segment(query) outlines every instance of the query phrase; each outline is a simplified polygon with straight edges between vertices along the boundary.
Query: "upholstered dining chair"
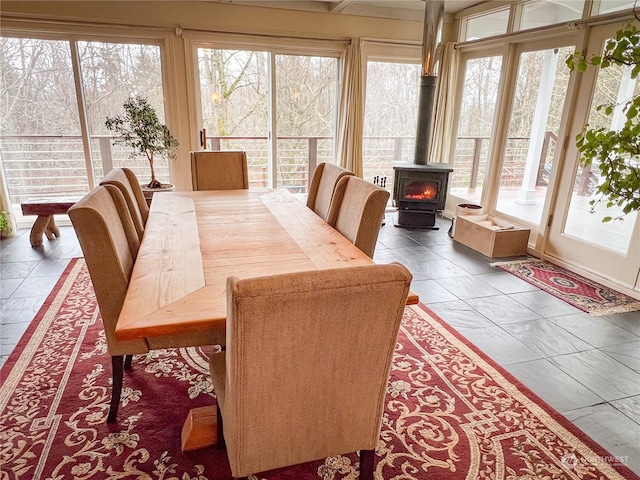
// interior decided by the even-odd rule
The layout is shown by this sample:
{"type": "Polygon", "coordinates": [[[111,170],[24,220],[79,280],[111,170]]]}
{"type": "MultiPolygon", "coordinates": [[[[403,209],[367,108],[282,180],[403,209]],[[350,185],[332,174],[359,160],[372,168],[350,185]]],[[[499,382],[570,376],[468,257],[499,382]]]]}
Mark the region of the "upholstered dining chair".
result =
{"type": "Polygon", "coordinates": [[[249,189],[247,159],[246,152],[242,151],[197,151],[190,153],[191,161],[192,185],[194,191],[203,190],[216,190],[249,189]]]}
{"type": "Polygon", "coordinates": [[[97,186],[67,211],[76,232],[89,272],[96,296],[101,315],[106,338],[108,352],[112,360],[112,392],[107,422],[112,424],[116,420],[123,382],[123,370],[131,367],[132,355],[145,353],[153,349],[211,345],[223,345],[225,338],[223,329],[195,334],[183,334],[124,341],[115,338],[115,329],[127,290],[140,243],[132,219],[122,213],[129,209],[120,189],[113,185],[97,186]]]}
{"type": "Polygon", "coordinates": [[[347,176],[340,179],[337,184],[326,221],[342,234],[367,255],[373,259],[375,247],[389,197],[389,192],[356,176],[347,176]]]}
{"type": "Polygon", "coordinates": [[[338,180],[347,175],[353,175],[353,173],[336,165],[328,163],[320,163],[315,168],[309,188],[307,199],[307,206],[326,221],[330,205],[338,180]]]}
{"type": "Polygon", "coordinates": [[[389,374],[397,336],[411,282],[411,274],[404,266],[395,263],[386,265],[375,264],[337,269],[309,271],[240,280],[234,277],[227,279],[227,310],[226,353],[210,358],[210,369],[219,411],[218,437],[225,442],[233,478],[241,478],[256,473],[324,458],[335,455],[360,451],[360,479],[372,480],[375,450],[379,437],[389,374]]]}
{"type": "Polygon", "coordinates": [[[126,202],[137,233],[141,241],[144,232],[149,212],[149,208],[144,196],[141,186],[134,172],[128,168],[114,168],[106,175],[100,183],[100,185],[114,185],[122,192],[126,202]]]}

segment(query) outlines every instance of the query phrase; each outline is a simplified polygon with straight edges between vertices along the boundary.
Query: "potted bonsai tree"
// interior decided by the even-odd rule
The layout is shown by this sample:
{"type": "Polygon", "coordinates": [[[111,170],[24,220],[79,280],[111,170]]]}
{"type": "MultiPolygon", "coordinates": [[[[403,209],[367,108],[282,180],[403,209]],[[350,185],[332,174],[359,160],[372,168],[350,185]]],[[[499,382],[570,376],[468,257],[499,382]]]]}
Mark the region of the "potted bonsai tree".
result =
{"type": "Polygon", "coordinates": [[[150,167],[151,179],[146,188],[151,189],[159,189],[164,186],[156,179],[154,167],[154,159],[155,155],[165,156],[170,159],[175,159],[175,148],[180,144],[171,134],[168,128],[160,122],[155,109],[146,98],[139,96],[134,96],[123,102],[124,114],[106,118],[105,124],[107,129],[118,134],[115,138],[115,143],[128,146],[133,150],[132,157],[142,154],[146,155],[150,167]]]}

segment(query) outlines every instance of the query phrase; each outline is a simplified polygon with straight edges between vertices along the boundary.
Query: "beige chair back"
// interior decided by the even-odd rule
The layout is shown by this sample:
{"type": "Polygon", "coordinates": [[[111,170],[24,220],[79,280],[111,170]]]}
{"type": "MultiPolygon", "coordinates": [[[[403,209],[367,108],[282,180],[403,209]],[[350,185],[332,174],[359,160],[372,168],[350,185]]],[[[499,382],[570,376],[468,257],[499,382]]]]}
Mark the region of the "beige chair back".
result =
{"type": "Polygon", "coordinates": [[[115,339],[115,327],[127,290],[137,251],[132,251],[131,246],[136,244],[137,234],[130,216],[122,215],[124,209],[128,210],[125,199],[120,190],[112,185],[97,187],[69,209],[68,213],[77,235],[91,278],[100,310],[105,331],[109,355],[122,355],[148,352],[146,340],[120,341],[115,339]]]}
{"type": "Polygon", "coordinates": [[[85,258],[100,310],[109,353],[112,358],[112,393],[107,423],[115,423],[119,406],[123,381],[123,366],[129,369],[132,355],[145,353],[152,349],[224,344],[225,338],[224,327],[204,332],[188,332],[175,335],[123,341],[116,339],[115,330],[120,312],[122,308],[139,248],[140,241],[129,211],[129,207],[120,188],[110,184],[95,188],[67,211],[72,222],[85,258]]]}
{"type": "Polygon", "coordinates": [[[211,374],[223,424],[224,436],[233,477],[237,478],[264,471],[365,449],[374,450],[378,442],[389,373],[398,331],[410,286],[411,273],[401,264],[373,265],[303,272],[242,280],[232,277],[227,280],[227,343],[225,356],[217,355],[211,358],[211,374]]]}
{"type": "Polygon", "coordinates": [[[201,332],[191,332],[153,337],[137,341],[120,341],[115,338],[115,328],[124,300],[140,243],[132,221],[125,213],[128,208],[120,190],[112,185],[98,186],[68,210],[69,215],[75,230],[87,264],[100,309],[106,335],[109,354],[114,355],[126,355],[146,352],[151,349],[188,347],[189,346],[224,345],[225,337],[224,328],[201,332]]]}
{"type": "Polygon", "coordinates": [[[307,206],[315,212],[315,213],[326,221],[327,219],[330,205],[338,180],[347,175],[353,175],[353,173],[336,165],[328,163],[319,163],[314,171],[307,198],[307,206]]]}
{"type": "Polygon", "coordinates": [[[338,181],[327,219],[327,223],[331,225],[372,259],[373,257],[378,236],[390,194],[385,190],[356,176],[345,176],[338,181]]]}
{"type": "Polygon", "coordinates": [[[115,168],[108,173],[100,183],[100,185],[113,185],[120,189],[124,196],[132,219],[140,240],[142,239],[148,216],[149,209],[140,184],[134,172],[127,168],[115,168]]]}
{"type": "Polygon", "coordinates": [[[199,151],[190,153],[191,160],[192,186],[194,191],[205,190],[217,190],[248,189],[249,187],[246,152],[238,151],[199,151]]]}

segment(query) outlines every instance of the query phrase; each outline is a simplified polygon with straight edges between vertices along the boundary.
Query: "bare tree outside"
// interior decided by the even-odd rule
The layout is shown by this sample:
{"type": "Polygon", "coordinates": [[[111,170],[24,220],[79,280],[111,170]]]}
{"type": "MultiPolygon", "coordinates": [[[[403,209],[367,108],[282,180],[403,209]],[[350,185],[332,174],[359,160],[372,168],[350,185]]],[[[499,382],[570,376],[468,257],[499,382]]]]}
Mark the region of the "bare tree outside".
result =
{"type": "Polygon", "coordinates": [[[259,132],[265,133],[268,131],[267,98],[269,86],[268,65],[268,55],[264,52],[228,50],[199,49],[199,60],[201,95],[202,122],[208,133],[213,136],[225,136],[250,135],[259,132]]]}
{"type": "MultiPolygon", "coordinates": [[[[111,168],[126,167],[133,169],[136,174],[145,178],[149,175],[147,159],[141,154],[132,159],[128,149],[111,141],[112,134],[105,126],[105,118],[122,114],[124,102],[136,96],[141,96],[148,100],[158,114],[161,123],[165,123],[164,116],[160,48],[155,45],[95,42],[77,42],[82,74],[82,81],[87,111],[87,117],[92,140],[91,144],[95,177],[100,180],[111,168]]],[[[169,183],[168,159],[158,157],[155,166],[158,180],[169,183]]]]}
{"type": "Polygon", "coordinates": [[[334,157],[337,96],[337,59],[329,57],[290,55],[276,55],[276,76],[277,80],[276,97],[277,105],[276,109],[277,147],[278,156],[277,160],[278,186],[287,187],[299,192],[304,192],[308,183],[310,162],[317,163],[321,160],[332,161],[334,157]]]}
{"type": "Polygon", "coordinates": [[[502,56],[492,56],[469,60],[465,62],[464,79],[461,95],[458,129],[453,166],[454,170],[450,178],[452,192],[468,201],[479,202],[481,195],[488,158],[489,140],[492,134],[502,63],[502,56]]]}
{"type": "Polygon", "coordinates": [[[363,140],[364,177],[371,181],[377,176],[386,179],[387,188],[393,188],[393,161],[413,162],[416,132],[420,74],[420,65],[412,63],[398,63],[382,61],[369,61],[367,67],[367,80],[365,104],[364,136],[363,140]]]}
{"type": "Polygon", "coordinates": [[[227,150],[245,150],[248,156],[250,185],[255,186],[266,186],[268,182],[269,137],[271,129],[271,115],[275,116],[276,131],[275,136],[277,156],[275,163],[277,184],[302,192],[306,188],[309,163],[318,158],[329,161],[333,159],[337,94],[337,59],[332,57],[272,54],[268,52],[244,50],[217,50],[200,48],[198,52],[202,121],[208,137],[207,148],[227,150]],[[270,112],[271,80],[271,55],[274,55],[275,102],[270,112]]]}
{"type": "Polygon", "coordinates": [[[62,41],[2,37],[0,41],[0,92],[2,116],[0,131],[1,135],[36,135],[40,134],[57,135],[79,135],[78,114],[69,43],[62,41]]]}
{"type": "MultiPolygon", "coordinates": [[[[10,195],[14,205],[31,196],[77,196],[88,191],[90,173],[87,166],[79,121],[78,98],[72,65],[71,41],[2,37],[0,41],[0,112],[2,116],[0,127],[0,153],[10,195]]],[[[163,97],[160,54],[160,47],[153,45],[124,43],[76,42],[78,57],[93,161],[92,170],[97,182],[112,167],[127,166],[146,174],[148,166],[145,158],[132,160],[125,148],[114,147],[104,123],[107,116],[120,113],[125,99],[141,93],[152,103],[163,119],[163,97]]],[[[168,164],[158,165],[158,177],[168,182],[168,164]]]]}
{"type": "Polygon", "coordinates": [[[7,185],[13,203],[19,203],[34,193],[71,194],[88,190],[87,174],[84,159],[77,155],[82,152],[78,112],[69,42],[61,41],[2,37],[0,41],[0,109],[2,117],[0,124],[0,152],[7,185]]]}

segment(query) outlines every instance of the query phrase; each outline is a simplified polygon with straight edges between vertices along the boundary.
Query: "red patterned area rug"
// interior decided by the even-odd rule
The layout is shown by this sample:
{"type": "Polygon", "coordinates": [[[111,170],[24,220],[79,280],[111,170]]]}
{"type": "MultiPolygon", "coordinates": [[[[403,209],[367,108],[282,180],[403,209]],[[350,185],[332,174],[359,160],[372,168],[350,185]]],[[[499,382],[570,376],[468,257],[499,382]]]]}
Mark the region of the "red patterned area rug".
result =
{"type": "Polygon", "coordinates": [[[575,307],[594,316],[600,316],[618,313],[631,312],[640,310],[640,301],[629,296],[597,283],[544,260],[533,259],[535,260],[519,260],[508,262],[499,262],[491,264],[524,280],[575,307]]]}
{"type": "MultiPolygon", "coordinates": [[[[0,392],[0,479],[140,479],[185,480],[230,479],[226,452],[214,446],[186,454],[180,451],[180,430],[190,408],[213,404],[215,398],[208,378],[207,357],[211,352],[193,349],[162,350],[134,358],[133,372],[125,374],[125,387],[117,427],[108,428],[106,421],[110,390],[110,362],[88,273],[82,259],[73,260],[25,336],[3,368],[0,392]]],[[[623,463],[615,459],[445,325],[425,307],[418,305],[406,309],[393,364],[376,461],[376,479],[461,479],[512,480],[537,479],[639,479],[623,463]]],[[[350,454],[254,475],[251,480],[302,479],[356,479],[358,475],[358,455],[350,454]]]]}

